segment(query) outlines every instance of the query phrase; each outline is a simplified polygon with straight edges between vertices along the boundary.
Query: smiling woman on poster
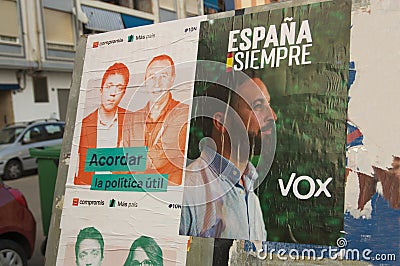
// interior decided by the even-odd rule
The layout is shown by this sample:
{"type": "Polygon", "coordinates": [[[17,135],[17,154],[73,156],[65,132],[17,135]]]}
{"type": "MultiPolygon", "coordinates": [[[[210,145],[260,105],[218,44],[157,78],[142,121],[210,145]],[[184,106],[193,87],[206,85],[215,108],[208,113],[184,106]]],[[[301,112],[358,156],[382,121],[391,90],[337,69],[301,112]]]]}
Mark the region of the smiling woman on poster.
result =
{"type": "Polygon", "coordinates": [[[163,266],[163,254],[161,249],[154,239],[150,237],[146,236],[141,236],[132,243],[128,256],[123,266],[163,266]]]}

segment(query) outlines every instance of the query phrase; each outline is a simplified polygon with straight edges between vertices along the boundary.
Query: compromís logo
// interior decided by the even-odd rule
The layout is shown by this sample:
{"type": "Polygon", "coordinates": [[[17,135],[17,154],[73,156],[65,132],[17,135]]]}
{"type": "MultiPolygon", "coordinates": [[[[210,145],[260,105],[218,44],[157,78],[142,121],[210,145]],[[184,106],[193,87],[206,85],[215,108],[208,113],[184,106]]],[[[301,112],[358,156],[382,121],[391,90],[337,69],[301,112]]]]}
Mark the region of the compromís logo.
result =
{"type": "Polygon", "coordinates": [[[75,206],[83,205],[86,206],[104,206],[105,204],[104,200],[86,200],[78,198],[73,198],[72,205],[75,206]]]}
{"type": "Polygon", "coordinates": [[[98,48],[99,46],[110,45],[119,43],[123,43],[125,41],[121,38],[116,39],[103,41],[97,41],[93,42],[92,47],[93,48],[98,48]]]}
{"type": "Polygon", "coordinates": [[[74,206],[78,206],[79,204],[79,198],[73,198],[73,202],[72,205],[74,206]]]}

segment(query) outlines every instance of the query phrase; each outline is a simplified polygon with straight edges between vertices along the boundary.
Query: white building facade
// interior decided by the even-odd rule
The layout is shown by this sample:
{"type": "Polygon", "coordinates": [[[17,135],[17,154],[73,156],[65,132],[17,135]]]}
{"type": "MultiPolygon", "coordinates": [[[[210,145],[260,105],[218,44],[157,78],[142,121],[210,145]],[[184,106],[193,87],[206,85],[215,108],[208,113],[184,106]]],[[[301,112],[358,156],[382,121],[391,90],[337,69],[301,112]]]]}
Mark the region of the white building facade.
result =
{"type": "Polygon", "coordinates": [[[54,118],[65,120],[69,92],[74,64],[74,57],[79,35],[103,32],[139,26],[203,14],[205,2],[193,0],[188,1],[178,0],[69,0],[0,0],[0,128],[7,124],[15,122],[30,121],[35,119],[54,118]]]}

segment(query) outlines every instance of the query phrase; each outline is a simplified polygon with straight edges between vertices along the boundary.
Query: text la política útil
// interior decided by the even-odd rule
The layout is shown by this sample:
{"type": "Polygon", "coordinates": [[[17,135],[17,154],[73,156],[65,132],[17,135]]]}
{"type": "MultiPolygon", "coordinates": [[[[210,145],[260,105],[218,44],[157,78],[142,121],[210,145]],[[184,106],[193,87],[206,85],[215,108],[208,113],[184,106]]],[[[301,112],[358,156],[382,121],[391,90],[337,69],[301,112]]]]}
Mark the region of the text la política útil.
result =
{"type": "Polygon", "coordinates": [[[103,174],[95,174],[92,179],[91,190],[116,191],[125,191],[148,192],[164,192],[167,190],[168,182],[168,174],[103,174]]]}
{"type": "Polygon", "coordinates": [[[296,22],[282,23],[279,34],[275,25],[271,25],[267,28],[262,26],[252,28],[245,28],[241,30],[233,30],[229,32],[228,53],[234,52],[233,61],[233,70],[240,71],[250,68],[255,69],[263,69],[267,64],[272,68],[279,67],[282,60],[288,60],[288,66],[297,65],[307,65],[312,63],[307,58],[310,54],[309,49],[312,45],[312,38],[308,20],[303,20],[299,29],[297,31],[296,22]],[[238,38],[240,36],[240,43],[238,38]]]}

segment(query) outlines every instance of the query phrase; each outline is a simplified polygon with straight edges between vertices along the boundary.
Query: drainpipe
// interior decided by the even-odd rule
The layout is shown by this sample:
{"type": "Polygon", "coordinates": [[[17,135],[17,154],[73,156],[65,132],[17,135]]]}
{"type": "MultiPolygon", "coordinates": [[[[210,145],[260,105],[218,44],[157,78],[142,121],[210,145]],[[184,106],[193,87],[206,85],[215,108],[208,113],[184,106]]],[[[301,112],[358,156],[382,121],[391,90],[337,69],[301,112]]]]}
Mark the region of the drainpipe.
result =
{"type": "Polygon", "coordinates": [[[204,0],[199,0],[198,3],[198,15],[204,15],[204,0]]]}
{"type": "Polygon", "coordinates": [[[33,2],[33,3],[35,11],[33,14],[35,20],[36,30],[36,47],[37,51],[35,53],[36,60],[38,65],[36,70],[41,72],[42,68],[42,64],[45,57],[44,54],[45,48],[43,30],[44,17],[42,15],[42,10],[41,1],[37,0],[33,2]]]}
{"type": "Polygon", "coordinates": [[[80,36],[83,34],[83,30],[82,23],[88,23],[88,18],[81,8],[81,4],[80,0],[74,0],[72,14],[73,12],[74,17],[75,31],[75,36],[76,42],[75,40],[75,45],[76,47],[80,36]]]}
{"type": "Polygon", "coordinates": [[[176,0],[176,4],[177,8],[176,13],[177,11],[177,18],[180,19],[186,18],[186,8],[185,1],[183,0],[176,0]]]}
{"type": "Polygon", "coordinates": [[[158,23],[160,21],[159,16],[159,1],[157,0],[152,0],[152,11],[154,18],[154,23],[158,23]]]}

